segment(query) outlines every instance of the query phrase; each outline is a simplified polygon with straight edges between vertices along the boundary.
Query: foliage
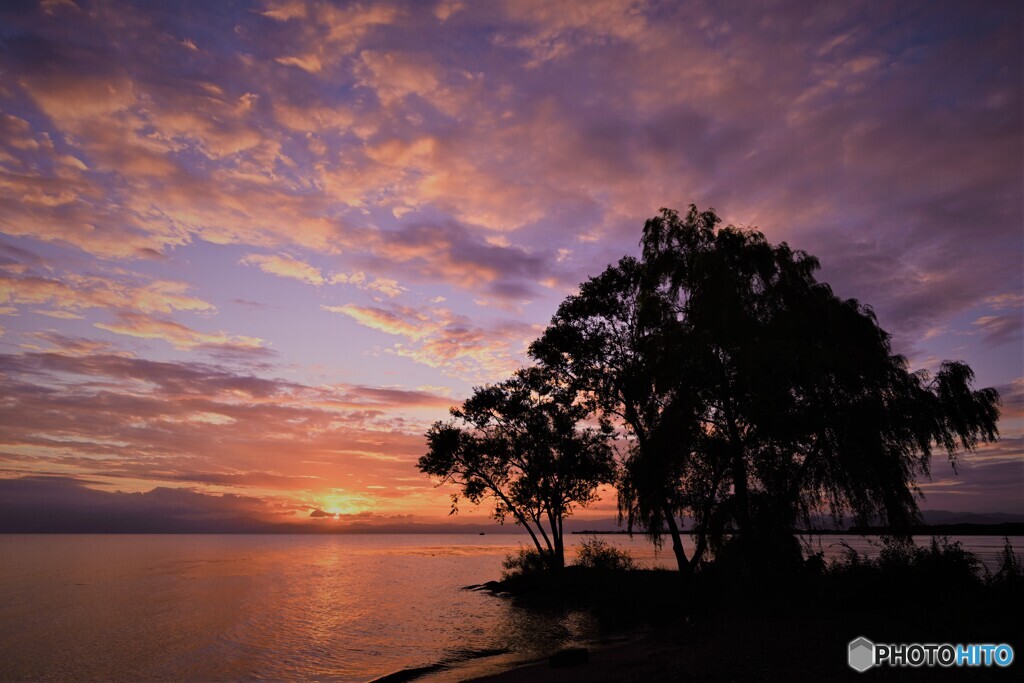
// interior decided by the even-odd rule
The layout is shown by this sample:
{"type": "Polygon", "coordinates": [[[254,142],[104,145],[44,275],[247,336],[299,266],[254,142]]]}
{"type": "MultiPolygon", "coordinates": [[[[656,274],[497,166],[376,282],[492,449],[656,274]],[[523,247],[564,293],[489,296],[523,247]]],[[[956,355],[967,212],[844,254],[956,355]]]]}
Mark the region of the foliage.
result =
{"type": "Polygon", "coordinates": [[[591,538],[582,542],[577,549],[577,558],[573,565],[599,570],[622,571],[635,569],[636,565],[629,551],[625,549],[620,549],[601,539],[591,538]]]}
{"type": "MultiPolygon", "coordinates": [[[[564,565],[562,520],[578,507],[583,507],[595,500],[597,486],[614,480],[614,455],[610,443],[614,432],[605,421],[597,427],[581,425],[591,414],[586,406],[576,401],[576,392],[560,384],[553,375],[534,368],[519,371],[513,378],[496,385],[477,388],[459,409],[452,409],[453,421],[435,423],[427,433],[428,453],[417,462],[420,470],[445,482],[460,485],[462,497],[477,505],[490,498],[495,519],[503,522],[509,515],[529,532],[539,555],[555,568],[564,565]]],[[[457,513],[458,495],[453,496],[452,514],[457,513]]]]}

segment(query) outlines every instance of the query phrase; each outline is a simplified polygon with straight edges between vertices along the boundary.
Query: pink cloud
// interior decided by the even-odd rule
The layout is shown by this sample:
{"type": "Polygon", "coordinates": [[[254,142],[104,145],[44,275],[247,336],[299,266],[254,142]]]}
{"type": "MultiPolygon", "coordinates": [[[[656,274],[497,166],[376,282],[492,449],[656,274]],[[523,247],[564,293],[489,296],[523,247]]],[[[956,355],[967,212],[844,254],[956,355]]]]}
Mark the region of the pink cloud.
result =
{"type": "Polygon", "coordinates": [[[242,350],[263,348],[264,340],[253,337],[234,335],[222,331],[212,332],[201,332],[181,323],[169,319],[150,316],[142,313],[126,312],[122,311],[117,314],[116,323],[94,323],[96,328],[119,334],[138,338],[164,341],[179,349],[190,350],[198,347],[209,346],[225,349],[237,348],[242,350]]]}

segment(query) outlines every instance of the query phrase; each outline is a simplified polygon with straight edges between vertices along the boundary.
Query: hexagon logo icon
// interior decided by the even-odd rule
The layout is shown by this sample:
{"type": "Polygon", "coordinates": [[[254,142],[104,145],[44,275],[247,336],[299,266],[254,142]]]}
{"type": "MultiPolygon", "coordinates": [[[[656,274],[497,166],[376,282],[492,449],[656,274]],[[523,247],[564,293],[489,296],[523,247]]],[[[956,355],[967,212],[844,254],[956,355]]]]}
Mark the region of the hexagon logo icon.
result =
{"type": "Polygon", "coordinates": [[[859,637],[848,644],[848,663],[850,667],[859,672],[863,672],[872,667],[874,663],[874,644],[870,641],[863,637],[859,637]]]}

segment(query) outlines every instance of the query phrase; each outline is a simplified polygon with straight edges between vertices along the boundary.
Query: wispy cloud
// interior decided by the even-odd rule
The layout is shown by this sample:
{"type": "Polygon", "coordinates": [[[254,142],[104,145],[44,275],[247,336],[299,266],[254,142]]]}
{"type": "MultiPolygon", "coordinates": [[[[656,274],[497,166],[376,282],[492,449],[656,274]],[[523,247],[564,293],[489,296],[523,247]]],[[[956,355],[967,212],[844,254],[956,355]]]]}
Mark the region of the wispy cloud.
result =
{"type": "Polygon", "coordinates": [[[277,276],[295,279],[305,283],[318,286],[324,284],[325,280],[319,269],[288,255],[272,255],[250,254],[241,259],[240,263],[248,265],[255,265],[263,271],[277,276]]]}
{"type": "Polygon", "coordinates": [[[324,310],[345,315],[368,328],[390,335],[401,337],[406,341],[397,343],[386,349],[386,353],[411,359],[425,365],[441,369],[453,375],[480,379],[508,374],[525,363],[526,347],[541,331],[542,327],[514,321],[505,321],[486,326],[473,323],[468,317],[455,314],[447,308],[416,308],[394,304],[384,307],[347,304],[343,306],[324,306],[324,310]]]}

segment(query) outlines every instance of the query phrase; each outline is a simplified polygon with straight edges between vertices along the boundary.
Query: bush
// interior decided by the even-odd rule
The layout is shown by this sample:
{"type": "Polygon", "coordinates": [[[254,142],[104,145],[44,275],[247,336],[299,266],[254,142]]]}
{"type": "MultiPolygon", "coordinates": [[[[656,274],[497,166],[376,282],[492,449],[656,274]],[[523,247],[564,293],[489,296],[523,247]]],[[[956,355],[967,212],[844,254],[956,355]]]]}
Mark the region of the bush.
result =
{"type": "Polygon", "coordinates": [[[502,578],[506,580],[512,578],[536,574],[546,570],[548,566],[544,558],[535,550],[521,547],[517,552],[506,556],[502,563],[502,578]]]}
{"type": "Polygon", "coordinates": [[[583,542],[577,549],[577,557],[574,565],[592,569],[621,571],[635,569],[635,563],[628,550],[619,549],[603,540],[594,537],[583,542]]]}
{"type": "Polygon", "coordinates": [[[999,586],[1016,587],[1024,585],[1024,569],[1011,544],[1008,537],[1004,537],[1004,547],[1000,555],[999,570],[991,577],[991,582],[995,585],[999,586]]]}
{"type": "Polygon", "coordinates": [[[921,570],[940,580],[955,584],[959,582],[966,584],[980,579],[982,566],[977,556],[963,548],[961,542],[952,542],[946,537],[937,538],[933,537],[929,547],[918,549],[915,565],[921,570]]]}
{"type": "Polygon", "coordinates": [[[863,557],[846,545],[844,556],[833,560],[827,571],[829,575],[846,580],[850,587],[858,585],[866,591],[874,591],[880,601],[898,601],[909,595],[936,595],[947,601],[965,600],[984,585],[983,566],[975,555],[967,550],[958,542],[952,542],[946,537],[933,538],[927,546],[916,546],[911,539],[902,537],[882,537],[878,555],[874,558],[863,557]]]}

